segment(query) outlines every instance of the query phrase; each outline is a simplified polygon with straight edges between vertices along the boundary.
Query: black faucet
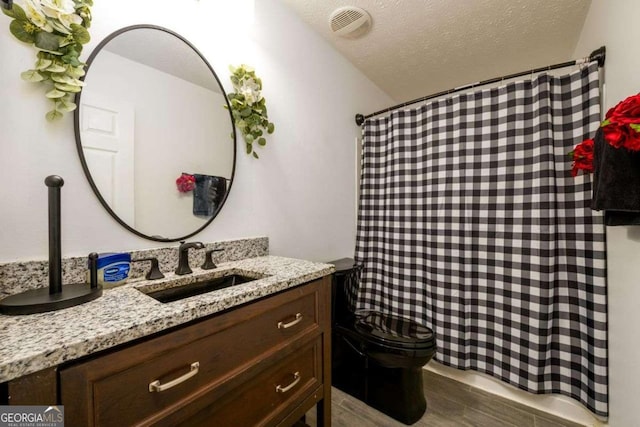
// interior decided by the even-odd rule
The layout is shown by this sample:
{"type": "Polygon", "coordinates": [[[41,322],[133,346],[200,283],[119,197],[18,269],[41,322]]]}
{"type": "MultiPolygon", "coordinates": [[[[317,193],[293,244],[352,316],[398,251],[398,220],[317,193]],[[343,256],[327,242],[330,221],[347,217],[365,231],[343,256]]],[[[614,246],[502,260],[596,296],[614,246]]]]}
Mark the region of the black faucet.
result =
{"type": "Polygon", "coordinates": [[[215,252],[220,252],[225,250],[223,249],[210,249],[212,250],[207,250],[205,253],[205,262],[202,264],[201,269],[205,270],[218,268],[214,262],[213,263],[212,254],[215,252]]]}
{"type": "Polygon", "coordinates": [[[189,265],[188,254],[188,250],[191,248],[199,249],[203,249],[204,245],[200,242],[195,242],[185,243],[183,240],[179,248],[179,261],[177,269],[175,270],[175,274],[180,275],[191,274],[192,271],[189,265]]]}
{"type": "Polygon", "coordinates": [[[149,271],[145,277],[148,280],[153,280],[160,279],[166,277],[162,273],[159,268],[159,263],[157,258],[153,257],[149,257],[147,258],[143,258],[131,260],[132,263],[139,262],[151,262],[151,267],[149,271]]]}

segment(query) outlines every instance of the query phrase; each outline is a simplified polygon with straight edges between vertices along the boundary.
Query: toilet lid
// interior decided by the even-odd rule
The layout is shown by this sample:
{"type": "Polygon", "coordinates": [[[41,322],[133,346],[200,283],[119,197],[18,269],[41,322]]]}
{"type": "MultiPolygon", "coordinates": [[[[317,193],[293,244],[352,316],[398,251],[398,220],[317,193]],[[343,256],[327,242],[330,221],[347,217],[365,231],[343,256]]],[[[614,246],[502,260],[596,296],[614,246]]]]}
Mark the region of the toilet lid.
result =
{"type": "Polygon", "coordinates": [[[433,331],[429,328],[406,318],[375,312],[368,312],[367,314],[359,318],[354,325],[356,330],[361,334],[366,336],[370,339],[378,342],[382,344],[405,348],[426,348],[435,346],[435,339],[433,331]]]}

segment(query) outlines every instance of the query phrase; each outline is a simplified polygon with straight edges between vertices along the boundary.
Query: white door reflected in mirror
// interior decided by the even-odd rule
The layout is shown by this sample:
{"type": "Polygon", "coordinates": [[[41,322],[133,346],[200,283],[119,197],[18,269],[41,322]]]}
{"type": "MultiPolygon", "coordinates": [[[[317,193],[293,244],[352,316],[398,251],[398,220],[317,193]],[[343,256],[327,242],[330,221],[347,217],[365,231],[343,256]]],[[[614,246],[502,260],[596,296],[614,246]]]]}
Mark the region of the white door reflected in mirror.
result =
{"type": "Polygon", "coordinates": [[[87,164],[92,173],[92,176],[104,199],[118,214],[121,219],[135,228],[135,188],[129,183],[134,182],[134,111],[130,105],[107,100],[95,91],[82,98],[81,126],[82,140],[82,146],[87,164]]]}

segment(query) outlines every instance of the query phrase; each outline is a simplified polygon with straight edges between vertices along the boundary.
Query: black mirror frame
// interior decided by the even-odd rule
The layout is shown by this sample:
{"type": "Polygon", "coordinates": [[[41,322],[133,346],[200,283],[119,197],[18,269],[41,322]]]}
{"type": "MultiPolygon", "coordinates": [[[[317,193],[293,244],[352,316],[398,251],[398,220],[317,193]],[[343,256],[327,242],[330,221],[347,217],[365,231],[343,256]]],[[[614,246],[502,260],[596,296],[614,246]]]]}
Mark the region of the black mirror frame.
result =
{"type": "Polygon", "coordinates": [[[217,82],[221,90],[226,103],[232,128],[233,150],[233,162],[232,171],[227,191],[221,204],[208,221],[199,228],[193,232],[183,236],[174,238],[166,238],[155,236],[150,236],[140,232],[126,223],[115,213],[102,196],[93,179],[90,172],[83,152],[80,131],[80,102],[82,92],[77,93],[75,97],[75,102],[77,106],[74,112],[74,130],[76,142],[76,146],[84,173],[94,193],[101,204],[114,220],[126,229],[138,236],[150,240],[160,242],[173,242],[185,240],[197,234],[209,226],[221,210],[226,202],[232,186],[235,173],[237,158],[237,140],[235,124],[226,92],[213,68],[199,50],[192,44],[182,36],[171,30],[159,26],[148,24],[139,24],[122,28],[112,33],[99,43],[88,58],[86,68],[86,74],[81,79],[83,82],[86,77],[95,58],[105,46],[114,38],[126,32],[138,29],[152,29],[162,31],[172,35],[184,42],[188,46],[198,55],[210,70],[217,82]]]}

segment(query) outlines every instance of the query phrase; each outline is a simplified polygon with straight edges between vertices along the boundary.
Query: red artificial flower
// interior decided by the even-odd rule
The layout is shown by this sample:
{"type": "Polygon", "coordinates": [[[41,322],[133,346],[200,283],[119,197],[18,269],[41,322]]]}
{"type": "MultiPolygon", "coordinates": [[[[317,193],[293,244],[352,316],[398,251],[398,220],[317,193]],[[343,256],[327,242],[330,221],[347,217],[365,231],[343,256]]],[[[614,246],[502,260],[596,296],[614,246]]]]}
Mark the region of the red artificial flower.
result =
{"type": "Polygon", "coordinates": [[[640,123],[640,93],[629,97],[619,103],[608,111],[605,117],[610,123],[621,125],[630,124],[634,123],[635,124],[640,123]]]}
{"type": "Polygon", "coordinates": [[[587,173],[592,173],[594,170],[593,162],[594,144],[594,139],[587,139],[581,143],[576,146],[574,150],[568,154],[572,155],[573,160],[573,164],[571,173],[573,177],[577,176],[579,170],[583,170],[587,173]]]}
{"type": "Polygon", "coordinates": [[[602,127],[604,139],[612,146],[615,148],[621,148],[624,144],[627,137],[627,126],[620,126],[616,124],[610,123],[602,127]]]}
{"type": "Polygon", "coordinates": [[[619,148],[623,147],[631,151],[640,151],[640,93],[629,97],[619,103],[608,111],[601,125],[605,139],[609,144],[615,148],[619,148]]]}
{"type": "Polygon", "coordinates": [[[195,179],[193,175],[183,173],[176,181],[177,188],[179,192],[185,193],[191,191],[195,188],[195,179]]]}
{"type": "MultiPolygon", "coordinates": [[[[640,151],[640,94],[636,94],[625,99],[610,109],[605,115],[605,119],[601,124],[604,140],[613,147],[617,149],[624,148],[630,151],[636,152],[640,151]]],[[[575,147],[574,151],[569,153],[573,160],[573,165],[571,173],[575,177],[580,169],[588,173],[593,172],[593,168],[594,140],[588,139],[575,147]]]]}

